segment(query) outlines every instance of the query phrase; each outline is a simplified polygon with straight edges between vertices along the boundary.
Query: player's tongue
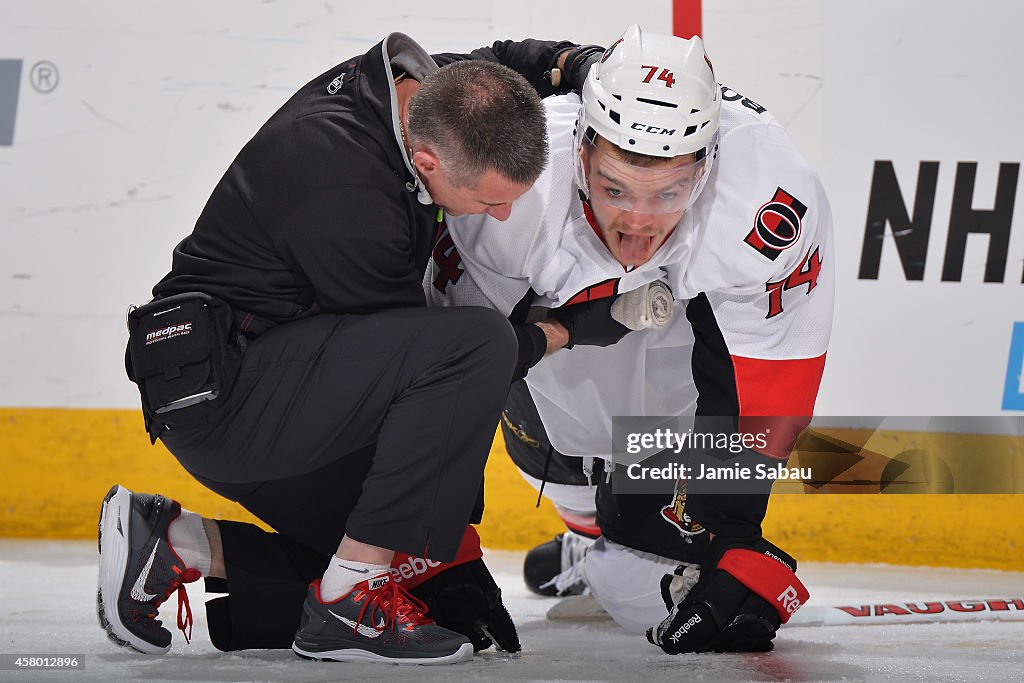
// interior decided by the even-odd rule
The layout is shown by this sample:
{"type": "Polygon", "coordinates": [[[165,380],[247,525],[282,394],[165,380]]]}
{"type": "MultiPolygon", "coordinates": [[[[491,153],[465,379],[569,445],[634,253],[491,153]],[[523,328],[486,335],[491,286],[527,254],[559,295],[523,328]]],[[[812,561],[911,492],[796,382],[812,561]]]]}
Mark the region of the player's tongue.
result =
{"type": "Polygon", "coordinates": [[[628,261],[641,261],[650,258],[650,250],[653,240],[653,236],[646,235],[628,234],[619,232],[620,240],[619,248],[622,259],[628,261]]]}

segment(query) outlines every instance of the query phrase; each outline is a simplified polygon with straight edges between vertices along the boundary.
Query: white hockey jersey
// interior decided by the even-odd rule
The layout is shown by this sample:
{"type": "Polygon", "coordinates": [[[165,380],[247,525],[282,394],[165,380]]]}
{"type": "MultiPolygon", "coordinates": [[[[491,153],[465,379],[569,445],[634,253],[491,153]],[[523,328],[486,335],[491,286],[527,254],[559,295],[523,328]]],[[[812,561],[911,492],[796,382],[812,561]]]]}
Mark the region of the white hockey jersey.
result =
{"type": "MultiPolygon", "coordinates": [[[[545,99],[551,150],[547,167],[533,188],[514,204],[511,216],[505,223],[485,216],[448,217],[423,281],[431,305],[483,305],[508,314],[531,288],[536,294],[533,305],[556,307],[628,291],[656,279],[664,279],[682,302],[705,294],[725,348],[712,348],[730,368],[740,415],[811,415],[831,328],[834,283],[830,207],[819,179],[774,118],[761,106],[723,86],[719,152],[704,191],[674,231],[646,264],[627,271],[613,258],[588,220],[574,182],[573,128],[581,103],[575,94],[545,99]]],[[[699,395],[690,366],[695,337],[680,302],[666,328],[633,332],[609,348],[581,346],[551,354],[530,370],[526,379],[553,446],[563,454],[587,457],[610,457],[612,416],[641,415],[693,415],[699,395]]],[[[708,334],[702,333],[697,343],[707,345],[708,334]]]]}

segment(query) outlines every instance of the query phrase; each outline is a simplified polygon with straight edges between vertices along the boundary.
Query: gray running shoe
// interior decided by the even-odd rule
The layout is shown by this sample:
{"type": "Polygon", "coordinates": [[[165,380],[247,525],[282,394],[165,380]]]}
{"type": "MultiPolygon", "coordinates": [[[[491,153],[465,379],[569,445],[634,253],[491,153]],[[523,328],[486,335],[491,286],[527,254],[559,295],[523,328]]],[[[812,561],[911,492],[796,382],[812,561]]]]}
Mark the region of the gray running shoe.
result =
{"type": "Polygon", "coordinates": [[[439,626],[425,616],[426,606],[392,581],[389,574],[385,573],[357,584],[348,594],[327,604],[320,600],[320,580],[314,581],[309,588],[299,628],[293,644],[293,651],[303,658],[336,661],[366,661],[402,664],[450,664],[471,660],[474,648],[465,636],[439,626]]]}
{"type": "Polygon", "coordinates": [[[192,615],[183,584],[197,580],[201,575],[194,569],[188,569],[170,546],[167,535],[169,525],[180,515],[181,505],[160,495],[136,494],[116,484],[107,494],[102,504],[99,525],[99,549],[100,557],[97,599],[97,612],[100,623],[112,641],[145,654],[165,654],[170,648],[171,634],[157,618],[159,606],[177,590],[178,594],[178,625],[188,641],[191,635],[192,615]]]}

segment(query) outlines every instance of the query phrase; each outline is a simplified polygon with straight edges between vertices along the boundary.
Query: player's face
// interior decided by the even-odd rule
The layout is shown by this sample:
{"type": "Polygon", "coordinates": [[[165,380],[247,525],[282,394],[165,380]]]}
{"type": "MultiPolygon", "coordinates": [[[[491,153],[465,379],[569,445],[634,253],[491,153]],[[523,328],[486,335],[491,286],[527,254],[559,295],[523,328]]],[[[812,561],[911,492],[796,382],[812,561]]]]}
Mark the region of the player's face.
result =
{"type": "Polygon", "coordinates": [[[474,187],[458,186],[449,181],[443,169],[429,176],[428,189],[436,204],[441,207],[450,215],[486,214],[500,221],[504,221],[510,217],[513,202],[526,192],[531,186],[511,182],[491,169],[481,176],[474,187]]]}
{"type": "Polygon", "coordinates": [[[624,267],[640,266],[650,260],[654,254],[667,240],[683,216],[683,211],[673,214],[644,214],[592,203],[593,212],[606,245],[614,258],[624,267]]]}
{"type": "Polygon", "coordinates": [[[696,181],[693,158],[689,155],[668,159],[652,166],[637,166],[624,162],[615,152],[615,148],[602,138],[596,144],[585,149],[584,158],[591,207],[607,247],[619,263],[625,267],[638,266],[648,261],[665,242],[681,219],[688,205],[693,185],[696,181]]]}

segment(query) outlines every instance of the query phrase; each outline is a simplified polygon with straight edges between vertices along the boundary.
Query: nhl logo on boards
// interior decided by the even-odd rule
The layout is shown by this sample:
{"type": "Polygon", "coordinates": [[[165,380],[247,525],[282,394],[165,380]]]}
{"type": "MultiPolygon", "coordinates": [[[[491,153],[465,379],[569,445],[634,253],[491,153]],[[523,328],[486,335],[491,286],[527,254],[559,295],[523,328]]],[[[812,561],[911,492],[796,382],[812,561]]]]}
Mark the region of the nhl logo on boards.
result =
{"type": "Polygon", "coordinates": [[[743,241],[773,262],[783,251],[791,247],[799,240],[802,225],[801,221],[807,210],[807,206],[779,186],[772,199],[761,207],[757,212],[753,228],[743,241]]]}

